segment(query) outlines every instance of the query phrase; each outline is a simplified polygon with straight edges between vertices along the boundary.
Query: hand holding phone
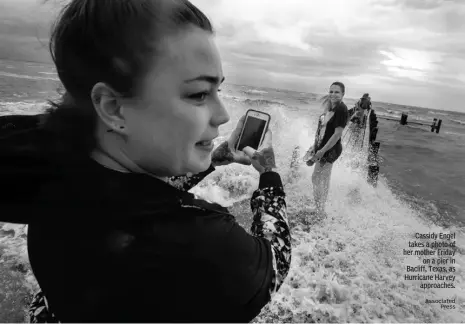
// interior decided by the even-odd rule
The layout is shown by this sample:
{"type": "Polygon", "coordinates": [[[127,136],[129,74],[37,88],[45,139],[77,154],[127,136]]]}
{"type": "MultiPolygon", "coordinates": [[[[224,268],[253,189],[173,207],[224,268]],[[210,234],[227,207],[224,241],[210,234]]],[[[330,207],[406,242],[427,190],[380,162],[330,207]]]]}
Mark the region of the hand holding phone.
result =
{"type": "Polygon", "coordinates": [[[270,130],[268,130],[265,135],[263,142],[257,150],[254,149],[249,146],[245,147],[243,150],[246,155],[249,156],[255,169],[261,174],[265,172],[271,171],[272,169],[276,168],[275,157],[273,148],[272,143],[272,135],[270,130]]]}
{"type": "Polygon", "coordinates": [[[228,139],[222,143],[213,151],[212,156],[212,162],[213,166],[217,166],[226,165],[233,163],[237,163],[245,165],[250,165],[251,163],[250,158],[242,151],[238,151],[236,145],[238,141],[243,128],[246,116],[244,114],[239,120],[235,128],[228,139]]]}
{"type": "Polygon", "coordinates": [[[248,146],[256,150],[262,143],[268,128],[271,117],[269,114],[255,110],[249,109],[246,114],[244,123],[235,149],[242,152],[243,148],[248,146]]]}

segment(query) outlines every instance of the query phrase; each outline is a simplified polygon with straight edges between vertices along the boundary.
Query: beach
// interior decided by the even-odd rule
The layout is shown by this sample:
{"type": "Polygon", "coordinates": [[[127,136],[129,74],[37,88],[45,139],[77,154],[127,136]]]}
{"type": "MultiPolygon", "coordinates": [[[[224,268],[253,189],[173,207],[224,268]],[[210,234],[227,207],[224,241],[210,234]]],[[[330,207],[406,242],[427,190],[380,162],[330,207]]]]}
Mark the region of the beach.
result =
{"type": "MultiPolygon", "coordinates": [[[[293,230],[293,259],[290,274],[274,299],[254,321],[262,322],[458,322],[465,317],[465,288],[463,268],[465,264],[465,166],[465,114],[379,102],[372,98],[374,110],[379,117],[380,177],[376,189],[366,183],[367,173],[363,166],[366,161],[366,151],[346,146],[341,160],[334,164],[327,209],[328,218],[321,221],[312,220],[306,211],[312,202],[311,174],[314,169],[301,162],[294,170],[290,168],[292,153],[298,151],[299,161],[312,142],[321,110],[317,100],[322,95],[279,89],[259,88],[243,85],[225,84],[220,94],[231,117],[231,122],[221,127],[217,145],[226,138],[235,126],[235,122],[249,109],[258,109],[270,113],[278,170],[285,181],[289,219],[293,230]],[[406,267],[422,266],[421,257],[402,253],[415,238],[415,233],[435,233],[456,234],[454,288],[422,288],[418,280],[405,280],[406,267]],[[442,127],[438,135],[427,126],[404,125],[381,118],[400,119],[401,113],[409,113],[409,120],[430,124],[434,118],[442,119],[442,127]],[[441,304],[425,300],[454,300],[455,309],[443,308],[441,304]]],[[[0,115],[13,114],[34,114],[44,111],[47,99],[57,98],[58,79],[52,65],[0,60],[0,115]]],[[[229,208],[240,223],[248,228],[252,218],[247,199],[258,185],[258,176],[250,166],[230,165],[217,169],[191,192],[229,208]]],[[[0,256],[4,270],[0,275],[7,280],[16,272],[17,291],[27,297],[28,292],[37,288],[27,262],[25,226],[0,224],[0,256]],[[24,271],[17,271],[19,263],[24,271]]],[[[17,306],[8,306],[12,309],[3,320],[18,319],[17,306]]],[[[345,98],[344,101],[350,109],[357,98],[355,93],[353,98],[345,98]]],[[[11,305],[11,294],[0,301],[0,305],[11,305]]],[[[5,283],[0,291],[11,288],[5,283]]]]}

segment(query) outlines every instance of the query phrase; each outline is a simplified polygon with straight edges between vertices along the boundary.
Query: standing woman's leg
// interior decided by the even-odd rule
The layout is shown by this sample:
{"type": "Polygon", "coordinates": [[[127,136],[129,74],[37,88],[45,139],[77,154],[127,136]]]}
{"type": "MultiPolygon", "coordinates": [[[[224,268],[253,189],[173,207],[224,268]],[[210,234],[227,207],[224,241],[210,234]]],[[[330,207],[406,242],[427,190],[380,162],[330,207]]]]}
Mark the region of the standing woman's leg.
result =
{"type": "Polygon", "coordinates": [[[332,167],[332,163],[325,163],[323,166],[321,162],[315,163],[314,171],[312,177],[313,189],[313,193],[316,210],[317,214],[318,213],[324,212],[325,206],[327,200],[332,167]]]}
{"type": "Polygon", "coordinates": [[[332,171],[333,163],[325,163],[324,166],[320,167],[321,169],[320,176],[321,194],[319,204],[317,207],[322,214],[324,212],[328,196],[330,184],[331,175],[332,171]]]}
{"type": "Polygon", "coordinates": [[[313,192],[314,202],[317,209],[320,205],[321,197],[322,194],[321,189],[321,173],[322,169],[319,162],[314,163],[314,170],[312,176],[313,192]]]}

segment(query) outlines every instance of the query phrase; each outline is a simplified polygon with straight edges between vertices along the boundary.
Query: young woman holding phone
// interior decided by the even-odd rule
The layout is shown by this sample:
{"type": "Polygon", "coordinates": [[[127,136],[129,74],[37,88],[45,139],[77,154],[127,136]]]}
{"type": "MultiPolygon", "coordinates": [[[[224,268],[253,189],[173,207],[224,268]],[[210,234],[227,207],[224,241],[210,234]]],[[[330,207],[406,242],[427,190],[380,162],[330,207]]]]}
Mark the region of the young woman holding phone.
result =
{"type": "MultiPolygon", "coordinates": [[[[291,238],[287,217],[285,195],[280,175],[276,172],[271,134],[267,133],[262,145],[256,150],[246,146],[242,152],[234,150],[244,119],[240,121],[228,140],[214,150],[213,143],[219,132],[218,128],[229,121],[229,116],[218,95],[219,88],[224,79],[221,61],[209,19],[188,0],[72,0],[63,9],[51,37],[51,52],[66,95],[44,116],[28,116],[30,122],[21,121],[24,129],[10,128],[0,138],[0,204],[2,208],[0,220],[28,224],[28,253],[32,269],[41,289],[31,303],[31,322],[249,322],[257,315],[281,286],[288,273],[291,259],[291,238]],[[199,199],[188,191],[219,166],[231,163],[251,164],[260,174],[259,185],[251,198],[253,223],[250,234],[240,226],[225,207],[199,199]]],[[[15,118],[0,119],[6,126],[15,118]]]]}

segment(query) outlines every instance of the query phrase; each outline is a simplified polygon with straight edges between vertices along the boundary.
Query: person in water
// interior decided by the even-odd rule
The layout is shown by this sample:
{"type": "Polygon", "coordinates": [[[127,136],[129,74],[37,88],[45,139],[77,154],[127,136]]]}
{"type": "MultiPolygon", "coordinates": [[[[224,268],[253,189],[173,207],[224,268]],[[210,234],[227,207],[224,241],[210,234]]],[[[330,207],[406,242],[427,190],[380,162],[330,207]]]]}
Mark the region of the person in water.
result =
{"type": "Polygon", "coordinates": [[[352,117],[355,112],[361,109],[361,110],[365,111],[366,110],[372,109],[371,97],[370,97],[368,93],[365,93],[355,104],[353,108],[349,109],[348,108],[349,116],[351,116],[352,117]]]}
{"type": "Polygon", "coordinates": [[[363,110],[365,110],[371,109],[371,98],[368,93],[366,93],[360,98],[359,102],[360,106],[363,110]]]}
{"type": "Polygon", "coordinates": [[[351,112],[352,113],[349,119],[350,122],[348,126],[348,132],[350,132],[348,136],[347,145],[352,145],[357,147],[360,142],[363,133],[362,131],[365,126],[364,121],[365,111],[360,104],[360,102],[357,102],[353,109],[349,110],[349,116],[351,112]]]}
{"type": "Polygon", "coordinates": [[[316,208],[314,212],[321,215],[325,215],[325,207],[328,195],[332,166],[342,153],[341,135],[348,121],[348,111],[347,107],[342,100],[345,93],[345,87],[343,83],[339,82],[334,82],[330,87],[329,94],[322,99],[323,113],[319,118],[317,130],[314,145],[309,148],[306,156],[309,157],[307,161],[307,165],[315,165],[312,178],[314,201],[316,208]]]}
{"type": "Polygon", "coordinates": [[[353,109],[351,109],[348,111],[350,116],[349,120],[353,123],[360,124],[363,122],[364,110],[361,105],[360,101],[358,101],[355,105],[353,109]]]}
{"type": "MultiPolygon", "coordinates": [[[[248,322],[255,318],[280,287],[288,274],[291,260],[291,238],[281,177],[276,171],[271,132],[267,133],[262,146],[257,150],[247,147],[240,153],[233,149],[243,124],[242,118],[228,140],[213,150],[213,141],[218,135],[218,128],[229,121],[229,116],[218,95],[219,88],[224,79],[221,61],[210,21],[202,12],[187,0],[128,0],[124,1],[72,0],[62,11],[51,35],[51,50],[58,75],[67,93],[46,114],[27,117],[34,125],[4,129],[0,141],[1,221],[28,224],[28,253],[32,269],[41,289],[34,298],[30,311],[31,322],[248,322]],[[253,221],[250,234],[240,226],[226,208],[203,200],[188,192],[217,167],[231,163],[252,164],[260,176],[259,184],[251,198],[253,221]]],[[[10,123],[16,116],[9,116],[0,122],[10,123]]]]}

